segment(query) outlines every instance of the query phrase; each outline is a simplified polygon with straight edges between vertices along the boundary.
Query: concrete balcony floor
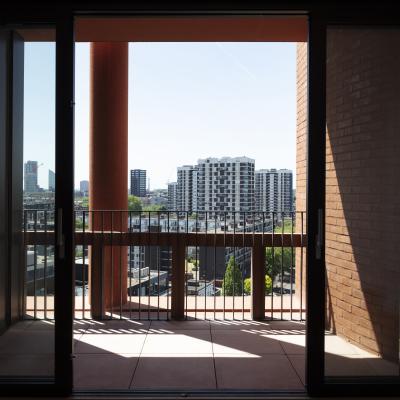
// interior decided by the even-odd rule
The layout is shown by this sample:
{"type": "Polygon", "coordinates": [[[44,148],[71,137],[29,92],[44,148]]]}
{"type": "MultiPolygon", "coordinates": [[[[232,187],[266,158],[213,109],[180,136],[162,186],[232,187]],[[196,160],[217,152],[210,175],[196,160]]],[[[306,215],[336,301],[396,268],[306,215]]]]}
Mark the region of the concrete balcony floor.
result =
{"type": "MultiPolygon", "coordinates": [[[[235,390],[304,390],[305,350],[305,324],[300,322],[278,321],[257,322],[253,321],[202,320],[192,321],[148,321],[114,320],[107,321],[77,320],[74,327],[74,385],[77,390],[105,389],[202,390],[230,389],[235,390]]],[[[54,323],[47,321],[23,321],[16,324],[0,337],[0,376],[7,374],[18,376],[46,376],[53,374],[54,323]]],[[[390,363],[362,350],[339,337],[327,333],[326,338],[326,375],[365,376],[398,374],[398,365],[390,363]]]]}

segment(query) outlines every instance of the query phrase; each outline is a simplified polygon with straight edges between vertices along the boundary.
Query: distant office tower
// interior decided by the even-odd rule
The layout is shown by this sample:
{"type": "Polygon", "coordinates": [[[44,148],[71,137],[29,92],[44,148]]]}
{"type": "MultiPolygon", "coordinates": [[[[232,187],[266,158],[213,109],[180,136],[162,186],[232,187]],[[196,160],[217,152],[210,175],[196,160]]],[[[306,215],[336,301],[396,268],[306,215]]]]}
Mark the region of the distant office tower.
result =
{"type": "Polygon", "coordinates": [[[172,211],[176,211],[177,209],[177,183],[175,182],[171,182],[173,183],[168,183],[168,210],[172,211]]]}
{"type": "Polygon", "coordinates": [[[36,161],[27,161],[24,165],[24,191],[30,193],[38,192],[39,191],[38,180],[38,162],[36,161]]]}
{"type": "Polygon", "coordinates": [[[136,169],[130,171],[130,194],[139,197],[145,197],[146,195],[146,170],[136,169]]]}
{"type": "Polygon", "coordinates": [[[233,158],[227,157],[218,159],[214,158],[201,159],[198,161],[197,202],[199,211],[220,212],[228,212],[227,218],[232,218],[228,211],[234,211],[249,212],[254,210],[254,174],[255,160],[245,157],[237,157],[233,158]]]}
{"type": "Polygon", "coordinates": [[[193,189],[197,188],[197,175],[196,167],[190,165],[186,165],[177,168],[177,210],[182,211],[186,211],[191,212],[195,210],[193,206],[193,201],[196,196],[197,198],[197,190],[195,193],[193,189]],[[194,185],[194,178],[196,182],[194,185]]]}
{"type": "Polygon", "coordinates": [[[272,212],[289,212],[293,211],[293,175],[291,170],[283,169],[278,170],[274,169],[264,169],[255,172],[255,203],[257,211],[272,212]]]}
{"type": "Polygon", "coordinates": [[[81,180],[83,181],[80,181],[80,191],[82,195],[87,196],[89,192],[89,181],[85,180],[81,180]]]}
{"type": "Polygon", "coordinates": [[[48,178],[48,190],[54,192],[55,190],[55,175],[54,171],[50,170],[49,169],[48,178]]]}

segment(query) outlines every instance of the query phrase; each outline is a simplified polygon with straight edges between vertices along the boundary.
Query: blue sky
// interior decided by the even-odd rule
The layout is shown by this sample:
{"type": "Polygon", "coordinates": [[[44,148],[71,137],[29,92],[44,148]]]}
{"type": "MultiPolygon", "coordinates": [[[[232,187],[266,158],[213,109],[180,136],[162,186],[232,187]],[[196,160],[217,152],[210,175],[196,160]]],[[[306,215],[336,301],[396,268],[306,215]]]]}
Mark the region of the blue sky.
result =
{"type": "MultiPolygon", "coordinates": [[[[289,43],[131,43],[129,50],[129,168],[147,169],[151,188],[165,187],[167,181],[176,181],[176,167],[185,164],[195,164],[198,158],[230,156],[247,156],[256,159],[256,169],[267,168],[289,168],[295,170],[296,86],[296,44],[289,43]]],[[[25,61],[24,160],[36,160],[43,164],[39,169],[39,185],[47,188],[48,169],[54,169],[54,147],[55,51],[54,44],[46,43],[26,44],[25,61]]],[[[89,43],[76,43],[75,127],[75,186],[79,186],[79,180],[88,179],[89,85],[89,43]]]]}

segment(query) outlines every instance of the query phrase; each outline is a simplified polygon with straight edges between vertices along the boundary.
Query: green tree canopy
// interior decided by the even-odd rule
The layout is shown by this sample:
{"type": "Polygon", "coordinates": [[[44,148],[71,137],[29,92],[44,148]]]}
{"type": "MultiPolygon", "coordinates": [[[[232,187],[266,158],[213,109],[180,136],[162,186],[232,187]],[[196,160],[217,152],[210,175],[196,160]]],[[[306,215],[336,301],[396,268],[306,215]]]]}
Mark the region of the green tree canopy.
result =
{"type": "MultiPolygon", "coordinates": [[[[266,295],[271,294],[272,290],[272,279],[267,275],[265,275],[265,293],[266,295]]],[[[244,290],[245,294],[250,295],[251,293],[251,278],[246,278],[244,281],[244,290]]]]}
{"type": "Polygon", "coordinates": [[[141,200],[137,197],[133,195],[129,195],[128,198],[128,210],[133,211],[141,211],[142,209],[142,204],[141,200]]]}
{"type": "Polygon", "coordinates": [[[230,296],[241,295],[242,293],[243,278],[239,266],[237,265],[233,256],[231,256],[227,265],[222,286],[222,295],[230,296]]]}
{"type": "MultiPolygon", "coordinates": [[[[274,249],[270,248],[266,248],[266,273],[273,279],[281,273],[282,265],[283,265],[283,272],[286,273],[290,272],[292,261],[292,252],[291,248],[285,247],[283,249],[283,253],[281,247],[275,247],[274,249]],[[282,254],[283,254],[283,264],[282,262],[282,254]]],[[[293,249],[293,268],[295,263],[295,252],[293,249]]]]}
{"type": "Polygon", "coordinates": [[[143,207],[143,211],[148,211],[152,212],[161,211],[166,211],[166,207],[164,205],[160,205],[152,204],[151,205],[147,205],[143,207]]]}

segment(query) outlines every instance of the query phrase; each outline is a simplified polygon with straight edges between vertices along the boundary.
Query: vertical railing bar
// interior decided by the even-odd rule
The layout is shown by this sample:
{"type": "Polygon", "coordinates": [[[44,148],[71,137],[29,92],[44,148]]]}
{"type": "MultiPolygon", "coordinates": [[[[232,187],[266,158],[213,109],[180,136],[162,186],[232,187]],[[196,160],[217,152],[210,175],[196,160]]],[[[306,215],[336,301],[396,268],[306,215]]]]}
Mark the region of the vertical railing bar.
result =
{"type": "MultiPolygon", "coordinates": [[[[94,212],[90,210],[88,215],[89,219],[89,225],[91,226],[92,238],[92,243],[90,256],[91,256],[90,262],[91,266],[92,273],[93,273],[94,265],[94,244],[95,238],[94,240],[95,234],[94,216],[94,212]],[[91,220],[91,225],[90,222],[90,218],[91,220]]],[[[89,316],[90,315],[91,318],[93,316],[92,307],[91,308],[89,316]]],[[[100,300],[102,296],[103,295],[101,291],[100,293],[100,300]]]]}
{"type": "Polygon", "coordinates": [[[216,243],[217,225],[217,213],[215,213],[214,216],[214,272],[213,270],[214,276],[213,293],[214,299],[213,297],[214,309],[213,315],[214,321],[216,318],[216,266],[217,250],[216,246],[217,242],[216,243]]]}
{"type": "Polygon", "coordinates": [[[304,223],[303,219],[304,215],[303,216],[303,211],[301,211],[301,241],[300,260],[300,321],[304,320],[303,319],[303,311],[302,309],[303,305],[303,223],[304,223]]]}
{"type": "Polygon", "coordinates": [[[44,256],[44,271],[43,276],[44,296],[44,318],[46,321],[47,317],[47,249],[47,219],[47,210],[45,210],[44,213],[44,231],[45,235],[44,256]]]}
{"type": "Polygon", "coordinates": [[[148,320],[150,320],[151,319],[150,314],[150,307],[151,303],[150,294],[150,287],[151,267],[152,255],[150,243],[151,235],[151,211],[148,211],[148,243],[147,241],[149,252],[148,250],[149,256],[149,262],[148,289],[148,305],[147,312],[148,320]]]}
{"type": "MultiPolygon", "coordinates": [[[[169,317],[170,310],[169,309],[169,278],[171,271],[171,262],[168,263],[167,280],[167,320],[171,319],[169,317]]],[[[167,211],[167,226],[168,238],[170,237],[169,232],[170,234],[170,211],[167,211]]],[[[168,246],[168,250],[169,256],[171,253],[170,246],[168,246]]]]}
{"type": "Polygon", "coordinates": [[[196,266],[196,270],[195,279],[196,283],[195,290],[195,320],[197,320],[197,307],[198,287],[199,269],[198,250],[198,212],[196,212],[196,231],[195,242],[196,266]]]}
{"type": "Polygon", "coordinates": [[[124,211],[120,210],[120,237],[119,256],[119,264],[120,290],[120,321],[122,318],[122,311],[123,295],[122,290],[123,286],[122,277],[122,239],[123,225],[124,227],[123,220],[123,212],[124,211]]]}
{"type": "Polygon", "coordinates": [[[234,221],[234,225],[233,230],[234,228],[233,241],[234,254],[233,259],[234,259],[233,266],[232,280],[233,284],[232,288],[233,288],[232,308],[232,313],[233,311],[232,318],[234,321],[235,319],[235,272],[234,274],[236,263],[236,216],[236,211],[234,211],[233,214],[234,221]]]}
{"type": "MultiPolygon", "coordinates": [[[[141,269],[142,263],[141,256],[142,250],[144,247],[143,255],[143,259],[145,259],[145,247],[139,246],[139,320],[141,320],[141,269]]],[[[142,213],[143,212],[139,211],[139,233],[141,239],[142,227],[142,213]]]]}
{"type": "Polygon", "coordinates": [[[290,276],[290,320],[294,319],[293,318],[293,268],[294,260],[293,243],[294,223],[294,214],[292,210],[291,215],[291,257],[290,276]]]}
{"type": "Polygon", "coordinates": [[[111,266],[110,264],[111,270],[111,296],[110,307],[111,311],[111,315],[110,319],[114,318],[113,308],[114,304],[114,297],[113,299],[114,291],[114,263],[113,238],[113,223],[114,217],[112,209],[110,212],[111,216],[111,221],[110,240],[110,244],[111,262],[111,266]]]}
{"type": "Polygon", "coordinates": [[[86,277],[85,270],[85,256],[86,230],[85,224],[86,222],[86,214],[84,210],[83,210],[82,214],[83,214],[83,230],[82,251],[82,284],[83,292],[82,290],[83,295],[82,304],[83,309],[82,312],[82,319],[85,319],[85,298],[86,290],[85,292],[86,287],[85,282],[86,277]]]}
{"type": "MultiPolygon", "coordinates": [[[[262,211],[262,243],[264,254],[266,251],[266,249],[264,243],[265,243],[264,240],[265,222],[265,213],[266,212],[262,211]]],[[[265,302],[264,300],[264,305],[263,316],[265,319],[265,302]]],[[[264,265],[264,272],[263,270],[264,276],[266,273],[265,268],[266,270],[266,265],[264,265]]],[[[265,255],[264,256],[265,258],[265,255]]]]}
{"type": "MultiPolygon", "coordinates": [[[[188,260],[188,248],[189,247],[185,246],[185,284],[184,282],[185,288],[185,318],[187,321],[188,315],[188,311],[187,313],[188,305],[188,282],[187,275],[188,271],[187,269],[188,263],[187,258],[188,260]]],[[[188,219],[189,217],[189,211],[186,211],[186,223],[185,240],[186,238],[187,240],[189,225],[188,219]]],[[[185,241],[186,244],[186,240],[185,241]]]]}
{"type": "Polygon", "coordinates": [[[28,245],[26,244],[27,226],[27,210],[23,211],[24,218],[23,222],[24,242],[24,265],[24,279],[22,287],[23,297],[23,314],[25,317],[27,310],[27,290],[26,286],[27,278],[27,262],[28,258],[27,255],[28,249],[28,245]]]}
{"type": "MultiPolygon", "coordinates": [[[[132,260],[131,258],[132,254],[132,250],[134,250],[134,246],[129,245],[129,260],[128,258],[129,266],[129,315],[129,320],[132,320],[132,260]]],[[[132,212],[130,209],[128,213],[129,217],[129,236],[131,235],[132,231],[132,212]]],[[[140,261],[139,264],[140,266],[140,261]]]]}
{"type": "MultiPolygon", "coordinates": [[[[227,213],[228,212],[224,211],[224,236],[223,241],[224,247],[223,255],[224,253],[224,263],[225,265],[225,261],[226,243],[226,237],[227,223],[226,225],[227,217],[227,213]]],[[[225,283],[225,279],[223,279],[223,320],[225,320],[226,316],[225,311],[226,313],[226,298],[225,283]]]]}
{"type": "Polygon", "coordinates": [[[205,215],[205,263],[206,263],[205,268],[204,287],[204,303],[205,307],[204,312],[205,320],[207,320],[207,285],[206,281],[207,277],[207,270],[208,250],[207,242],[208,228],[208,213],[206,210],[205,215]]]}
{"type": "MultiPolygon", "coordinates": [[[[244,320],[244,262],[242,262],[242,268],[240,268],[241,272],[242,280],[241,284],[242,296],[242,320],[244,320]]],[[[244,212],[243,215],[243,221],[244,219],[243,226],[243,234],[242,238],[243,242],[243,246],[242,250],[243,254],[243,259],[244,261],[245,251],[245,244],[246,224],[246,212],[244,212]]]]}
{"type": "MultiPolygon", "coordinates": [[[[100,256],[101,254],[101,269],[100,273],[101,279],[101,310],[102,318],[106,319],[105,318],[105,288],[104,290],[105,284],[104,280],[105,276],[105,265],[104,267],[105,260],[105,256],[104,235],[104,212],[102,209],[101,214],[101,229],[102,235],[101,233],[102,242],[100,256]]],[[[93,211],[93,221],[95,217],[95,211],[93,211]]]]}
{"type": "Polygon", "coordinates": [[[37,247],[36,242],[37,222],[37,214],[38,210],[35,210],[34,215],[34,232],[35,236],[34,253],[34,272],[33,277],[34,277],[33,281],[34,297],[34,318],[36,321],[37,317],[37,297],[36,292],[37,264],[37,247]]]}
{"type": "MultiPolygon", "coordinates": [[[[157,257],[157,282],[158,286],[157,301],[157,320],[161,319],[160,318],[160,263],[161,251],[161,247],[160,245],[158,246],[157,257]]],[[[157,211],[157,243],[159,244],[159,237],[159,232],[161,228],[160,221],[160,211],[157,211]]]]}
{"type": "Polygon", "coordinates": [[[275,219],[275,213],[276,212],[272,211],[272,239],[271,260],[272,264],[271,268],[272,274],[271,272],[272,277],[272,281],[271,302],[271,318],[273,321],[274,317],[274,287],[275,275],[274,277],[275,269],[275,219]]]}
{"type": "Polygon", "coordinates": [[[280,301],[281,305],[281,320],[283,320],[283,283],[284,263],[284,248],[283,244],[284,232],[285,216],[284,211],[281,211],[281,219],[282,223],[281,236],[281,297],[280,301]]]}

